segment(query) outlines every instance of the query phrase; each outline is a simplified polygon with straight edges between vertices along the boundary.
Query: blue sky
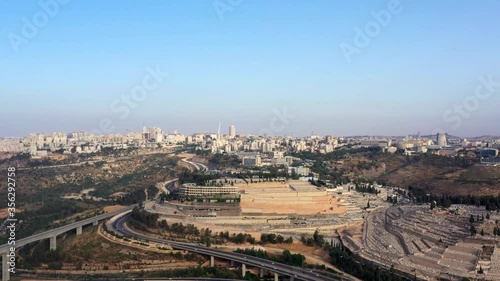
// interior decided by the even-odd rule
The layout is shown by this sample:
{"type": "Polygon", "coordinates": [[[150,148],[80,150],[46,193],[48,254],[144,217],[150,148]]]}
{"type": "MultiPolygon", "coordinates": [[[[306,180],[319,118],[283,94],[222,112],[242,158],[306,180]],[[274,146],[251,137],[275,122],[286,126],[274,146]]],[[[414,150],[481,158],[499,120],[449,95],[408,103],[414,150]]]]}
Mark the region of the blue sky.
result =
{"type": "Polygon", "coordinates": [[[139,131],[143,124],[186,133],[215,131],[220,121],[225,130],[233,122],[241,133],[272,132],[276,135],[307,135],[311,134],[356,135],[366,134],[389,135],[423,134],[443,130],[451,134],[464,136],[499,134],[500,102],[500,67],[499,28],[500,1],[421,1],[399,0],[398,14],[387,8],[396,1],[265,0],[80,1],[26,1],[4,0],[0,2],[0,136],[22,136],[32,132],[96,130],[103,119],[111,122],[113,132],[139,131]],[[145,98],[129,107],[125,117],[112,108],[125,96],[130,96],[148,74],[148,70],[157,68],[170,74],[147,92],[145,98]],[[380,29],[367,37],[369,44],[356,45],[357,29],[364,30],[375,23],[380,29]],[[480,100],[475,94],[481,78],[491,76],[492,83],[480,100]],[[358,49],[348,62],[340,45],[347,44],[358,49]],[[285,111],[294,116],[275,127],[276,113],[285,111]],[[384,27],[371,12],[391,14],[384,27]],[[38,30],[34,34],[23,32],[30,23],[38,30]],[[49,15],[43,3],[51,3],[53,12],[49,15]],[[470,103],[460,112],[455,107],[470,103]]]}

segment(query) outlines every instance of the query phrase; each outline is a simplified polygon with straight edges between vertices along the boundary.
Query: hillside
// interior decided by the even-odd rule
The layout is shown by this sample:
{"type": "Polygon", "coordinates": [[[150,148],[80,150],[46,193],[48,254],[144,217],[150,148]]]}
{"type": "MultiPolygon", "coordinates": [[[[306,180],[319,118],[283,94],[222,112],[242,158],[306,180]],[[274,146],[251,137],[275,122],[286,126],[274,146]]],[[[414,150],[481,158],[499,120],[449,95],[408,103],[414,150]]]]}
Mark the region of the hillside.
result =
{"type": "Polygon", "coordinates": [[[445,162],[438,158],[432,159],[422,159],[418,161],[409,161],[403,156],[382,156],[378,161],[378,167],[390,167],[381,172],[381,169],[375,170],[380,172],[374,173],[374,169],[362,170],[363,176],[386,184],[390,186],[406,187],[411,186],[425,189],[432,193],[441,194],[450,194],[465,195],[469,194],[484,195],[497,195],[500,191],[500,167],[496,167],[472,165],[462,165],[456,162],[445,162]]]}

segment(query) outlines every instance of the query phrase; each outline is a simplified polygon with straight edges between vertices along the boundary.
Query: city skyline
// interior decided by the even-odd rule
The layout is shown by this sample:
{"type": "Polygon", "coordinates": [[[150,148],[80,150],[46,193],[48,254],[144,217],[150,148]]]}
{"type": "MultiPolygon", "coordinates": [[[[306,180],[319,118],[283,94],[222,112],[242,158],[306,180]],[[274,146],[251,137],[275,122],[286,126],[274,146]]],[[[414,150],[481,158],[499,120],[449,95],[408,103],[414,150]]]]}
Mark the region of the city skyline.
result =
{"type": "Polygon", "coordinates": [[[500,0],[479,1],[463,0],[272,0],[161,0],[131,1],[14,0],[0,2],[0,179],[3,183],[0,240],[2,281],[46,278],[117,280],[142,280],[157,279],[352,281],[469,280],[500,280],[500,109],[500,16],[500,0]]]}
{"type": "MultiPolygon", "coordinates": [[[[342,135],[332,133],[328,134],[316,134],[313,130],[309,134],[299,135],[294,135],[293,133],[273,134],[269,134],[265,133],[261,134],[254,132],[241,132],[237,126],[233,123],[227,123],[229,124],[224,131],[224,127],[218,127],[214,129],[208,129],[200,131],[186,132],[179,128],[165,130],[159,126],[146,126],[145,124],[140,128],[134,128],[123,132],[115,131],[108,133],[102,133],[83,130],[55,131],[42,131],[30,132],[24,135],[0,136],[0,138],[20,138],[27,137],[31,135],[45,135],[60,134],[60,133],[69,135],[75,133],[84,133],[88,135],[119,135],[136,134],[150,130],[161,130],[161,135],[182,135],[189,136],[201,134],[208,135],[217,135],[226,136],[231,138],[237,136],[258,136],[262,137],[266,136],[271,137],[286,137],[303,138],[319,136],[320,137],[325,137],[330,136],[338,138],[364,137],[375,138],[386,138],[390,137],[401,138],[411,137],[420,138],[435,138],[442,134],[453,137],[466,139],[471,138],[491,137],[500,138],[499,135],[490,134],[470,135],[466,136],[460,135],[455,135],[444,132],[431,133],[425,132],[410,132],[404,135],[392,134],[364,134],[342,135]]],[[[224,126],[226,125],[220,122],[217,126],[224,126]]]]}
{"type": "Polygon", "coordinates": [[[431,134],[441,131],[461,136],[498,135],[498,128],[491,124],[500,117],[496,105],[500,100],[500,59],[497,48],[499,42],[497,34],[499,2],[491,1],[472,6],[467,1],[431,3],[435,9],[429,9],[430,1],[373,1],[368,3],[320,1],[287,3],[283,2],[245,1],[222,10],[215,1],[179,2],[151,1],[147,3],[124,2],[120,4],[50,0],[0,3],[0,22],[5,44],[0,44],[3,66],[0,70],[2,107],[0,114],[0,136],[24,136],[31,132],[76,131],[102,131],[106,133],[123,133],[148,125],[190,133],[216,130],[216,124],[237,124],[239,132],[247,133],[272,132],[276,135],[373,135],[405,135],[419,131],[431,134]],[[270,125],[278,114],[293,116],[273,129],[270,125]],[[39,24],[45,14],[48,20],[39,24]],[[48,7],[46,3],[60,3],[48,7]]]}

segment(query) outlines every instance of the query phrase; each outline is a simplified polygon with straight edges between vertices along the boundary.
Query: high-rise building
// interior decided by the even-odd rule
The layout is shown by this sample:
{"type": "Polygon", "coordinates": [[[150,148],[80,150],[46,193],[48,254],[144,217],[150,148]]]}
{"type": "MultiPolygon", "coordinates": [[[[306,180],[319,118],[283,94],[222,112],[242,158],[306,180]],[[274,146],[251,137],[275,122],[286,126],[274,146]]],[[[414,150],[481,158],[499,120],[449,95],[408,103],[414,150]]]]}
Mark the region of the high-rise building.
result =
{"type": "Polygon", "coordinates": [[[234,138],[236,135],[236,130],[235,125],[230,125],[229,130],[229,136],[230,138],[234,138]]]}

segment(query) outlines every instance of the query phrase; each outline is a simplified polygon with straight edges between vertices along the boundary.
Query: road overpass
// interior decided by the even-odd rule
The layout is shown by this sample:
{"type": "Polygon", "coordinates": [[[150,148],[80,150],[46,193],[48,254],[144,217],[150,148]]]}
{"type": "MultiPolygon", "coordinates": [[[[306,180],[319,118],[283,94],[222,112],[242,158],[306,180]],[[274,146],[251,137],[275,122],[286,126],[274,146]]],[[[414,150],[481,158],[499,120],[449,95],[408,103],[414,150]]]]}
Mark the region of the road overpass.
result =
{"type": "MultiPolygon", "coordinates": [[[[238,253],[228,252],[211,248],[203,247],[191,244],[172,241],[146,236],[135,232],[129,229],[125,223],[133,209],[137,205],[132,205],[116,211],[103,214],[67,225],[30,236],[16,241],[15,248],[18,249],[24,245],[46,239],[50,239],[50,249],[55,250],[57,246],[57,236],[70,231],[76,230],[77,235],[81,235],[83,226],[91,224],[96,225],[102,220],[112,218],[107,224],[108,228],[124,236],[133,237],[139,239],[168,245],[176,249],[183,250],[203,255],[210,257],[211,264],[213,267],[215,258],[222,259],[241,264],[242,275],[245,275],[247,266],[252,266],[260,269],[260,275],[263,276],[265,271],[273,272],[275,280],[278,280],[279,275],[286,276],[292,280],[296,279],[308,281],[351,280],[356,280],[346,276],[336,274],[334,278],[323,276],[316,272],[271,261],[251,256],[238,253]]],[[[8,255],[11,245],[5,244],[0,246],[0,254],[2,254],[2,280],[6,281],[10,280],[9,264],[9,259],[8,255]]]]}
{"type": "Polygon", "coordinates": [[[175,249],[183,250],[199,254],[210,257],[211,266],[213,266],[215,258],[231,261],[231,263],[237,262],[241,264],[242,276],[245,276],[247,266],[252,266],[260,269],[259,275],[263,277],[265,270],[274,273],[274,280],[278,280],[280,275],[289,277],[290,280],[298,279],[308,281],[352,280],[355,280],[349,277],[341,275],[335,275],[336,278],[327,277],[311,270],[307,270],[300,268],[251,256],[238,253],[224,251],[206,247],[198,246],[193,244],[171,241],[163,239],[146,236],[133,231],[127,227],[125,223],[130,215],[130,211],[116,216],[106,223],[108,228],[120,235],[167,245],[175,249]]]}
{"type": "Polygon", "coordinates": [[[0,253],[2,256],[2,280],[6,281],[10,280],[9,263],[8,265],[9,259],[8,255],[10,248],[14,246],[16,250],[25,245],[31,243],[46,239],[50,239],[50,250],[56,250],[57,244],[57,236],[70,231],[76,230],[76,235],[81,235],[83,226],[91,224],[97,225],[99,221],[113,217],[121,213],[132,210],[136,205],[132,205],[116,211],[106,213],[89,218],[73,223],[60,227],[53,229],[24,238],[15,241],[15,245],[4,244],[0,246],[0,253]]]}

